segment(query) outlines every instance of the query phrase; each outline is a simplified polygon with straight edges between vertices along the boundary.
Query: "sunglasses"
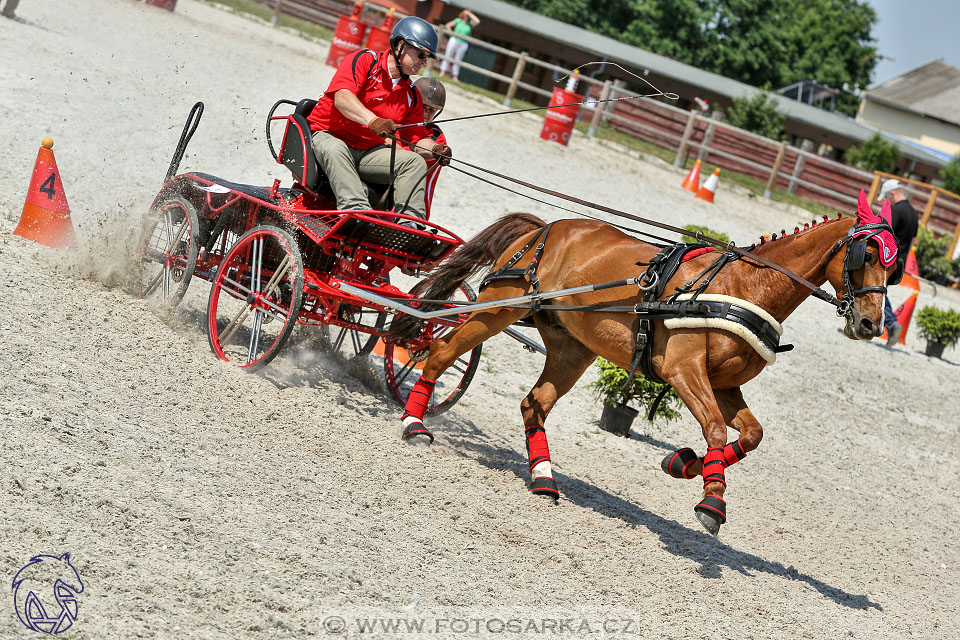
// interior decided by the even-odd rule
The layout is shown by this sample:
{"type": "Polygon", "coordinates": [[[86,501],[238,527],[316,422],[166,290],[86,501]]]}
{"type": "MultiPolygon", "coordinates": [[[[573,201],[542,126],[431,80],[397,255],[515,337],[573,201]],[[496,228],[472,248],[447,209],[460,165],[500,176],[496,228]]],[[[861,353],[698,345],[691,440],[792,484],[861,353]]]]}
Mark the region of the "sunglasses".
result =
{"type": "Polygon", "coordinates": [[[420,60],[424,60],[428,59],[429,55],[427,53],[420,51],[417,55],[417,56],[420,60]]]}

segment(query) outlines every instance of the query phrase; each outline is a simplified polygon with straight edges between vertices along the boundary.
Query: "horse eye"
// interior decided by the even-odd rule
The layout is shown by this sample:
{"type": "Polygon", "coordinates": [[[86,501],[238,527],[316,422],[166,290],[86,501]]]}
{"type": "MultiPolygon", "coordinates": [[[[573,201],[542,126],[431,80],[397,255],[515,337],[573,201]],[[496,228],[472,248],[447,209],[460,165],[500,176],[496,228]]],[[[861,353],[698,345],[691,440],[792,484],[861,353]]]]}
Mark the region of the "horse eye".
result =
{"type": "Polygon", "coordinates": [[[877,256],[871,253],[867,252],[864,259],[865,264],[870,265],[874,264],[877,260],[877,256]]]}

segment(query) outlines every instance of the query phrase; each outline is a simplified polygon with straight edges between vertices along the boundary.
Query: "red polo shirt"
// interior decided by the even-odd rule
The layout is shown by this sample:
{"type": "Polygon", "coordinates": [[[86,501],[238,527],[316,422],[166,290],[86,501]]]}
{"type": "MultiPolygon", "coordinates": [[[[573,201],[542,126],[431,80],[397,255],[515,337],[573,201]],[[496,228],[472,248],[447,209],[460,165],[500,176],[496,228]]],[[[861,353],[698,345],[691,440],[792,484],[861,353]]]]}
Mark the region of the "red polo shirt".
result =
{"type": "MultiPolygon", "coordinates": [[[[418,92],[408,78],[403,77],[395,81],[390,75],[387,62],[390,51],[361,50],[353,54],[344,57],[329,85],[308,118],[308,123],[312,131],[326,130],[352,147],[358,149],[368,149],[384,144],[384,139],[376,135],[364,124],[356,123],[344,117],[334,106],[334,94],[344,88],[356,95],[364,106],[379,117],[391,119],[398,124],[412,124],[424,121],[422,102],[418,92]]],[[[423,126],[399,130],[398,134],[401,138],[413,144],[429,134],[423,126]]]]}
{"type": "MultiPolygon", "coordinates": [[[[428,169],[427,180],[425,187],[425,208],[426,218],[429,219],[430,215],[432,200],[436,186],[438,176],[443,166],[435,166],[439,159],[435,156],[426,160],[428,169]]],[[[439,144],[446,145],[447,141],[440,127],[432,123],[427,123],[424,128],[427,133],[427,137],[432,140],[434,144],[439,144]]],[[[410,149],[405,144],[404,147],[410,149]]]]}

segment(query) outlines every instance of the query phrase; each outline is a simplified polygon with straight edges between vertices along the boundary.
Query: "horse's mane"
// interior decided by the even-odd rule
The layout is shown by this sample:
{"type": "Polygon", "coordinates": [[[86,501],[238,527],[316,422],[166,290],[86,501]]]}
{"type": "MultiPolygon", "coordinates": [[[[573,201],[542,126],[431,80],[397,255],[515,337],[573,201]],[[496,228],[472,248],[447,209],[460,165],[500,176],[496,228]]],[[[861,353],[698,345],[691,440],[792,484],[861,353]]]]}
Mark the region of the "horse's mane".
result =
{"type": "Polygon", "coordinates": [[[786,238],[795,236],[824,225],[834,221],[839,221],[845,217],[843,214],[838,212],[837,218],[831,219],[825,214],[820,222],[815,218],[809,223],[804,223],[802,230],[799,225],[795,226],[792,234],[788,234],[786,230],[781,228],[779,238],[776,232],[768,234],[763,234],[760,238],[760,243],[757,247],[766,245],[786,238]]]}

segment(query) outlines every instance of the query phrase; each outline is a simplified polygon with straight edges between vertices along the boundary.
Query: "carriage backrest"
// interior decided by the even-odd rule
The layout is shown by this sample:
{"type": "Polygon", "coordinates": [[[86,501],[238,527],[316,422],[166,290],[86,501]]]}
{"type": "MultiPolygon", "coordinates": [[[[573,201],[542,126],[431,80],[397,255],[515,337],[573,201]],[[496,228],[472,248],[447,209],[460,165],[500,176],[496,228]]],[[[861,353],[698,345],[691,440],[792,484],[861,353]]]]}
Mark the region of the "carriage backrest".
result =
{"type": "Polygon", "coordinates": [[[313,149],[309,126],[306,119],[317,104],[317,100],[303,99],[297,105],[293,113],[288,116],[283,139],[279,155],[279,161],[291,171],[298,182],[309,190],[316,192],[321,174],[313,149]]]}

